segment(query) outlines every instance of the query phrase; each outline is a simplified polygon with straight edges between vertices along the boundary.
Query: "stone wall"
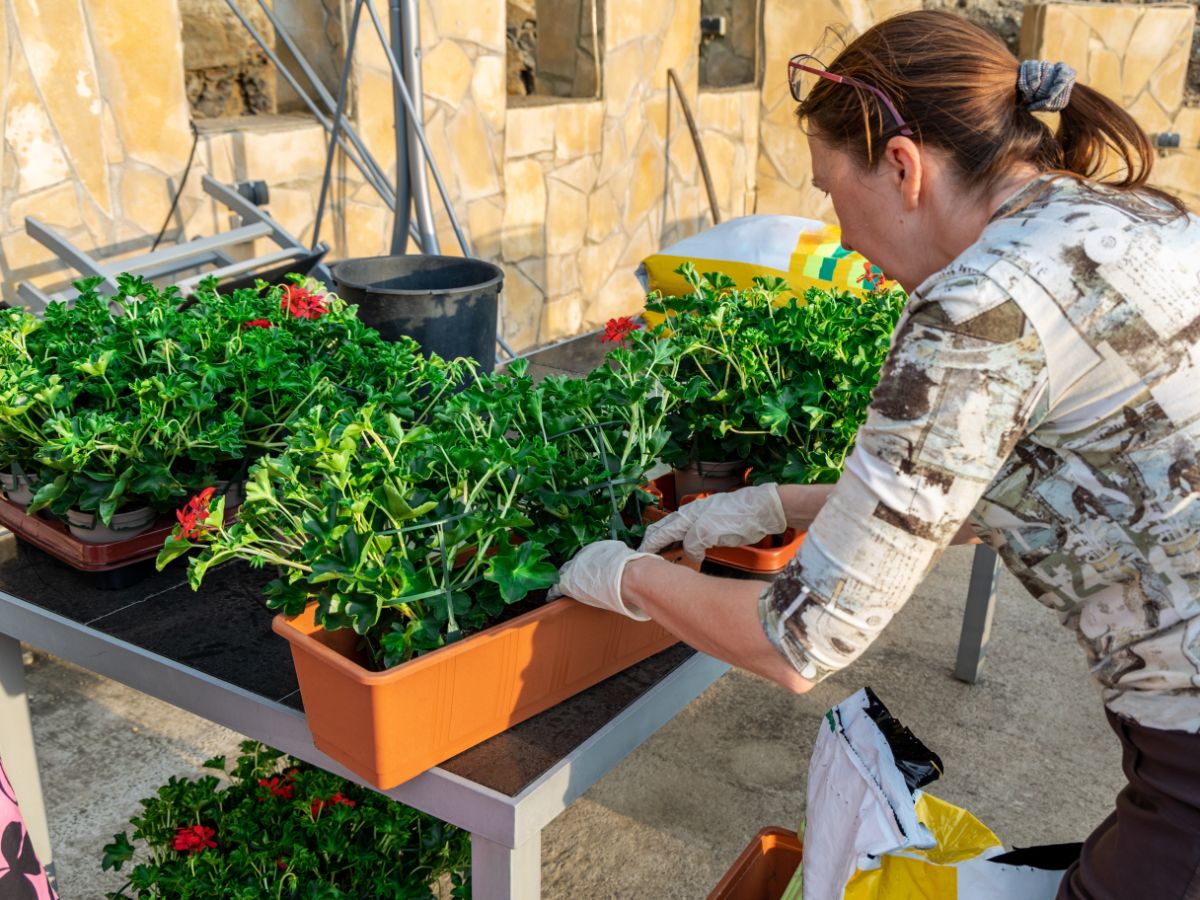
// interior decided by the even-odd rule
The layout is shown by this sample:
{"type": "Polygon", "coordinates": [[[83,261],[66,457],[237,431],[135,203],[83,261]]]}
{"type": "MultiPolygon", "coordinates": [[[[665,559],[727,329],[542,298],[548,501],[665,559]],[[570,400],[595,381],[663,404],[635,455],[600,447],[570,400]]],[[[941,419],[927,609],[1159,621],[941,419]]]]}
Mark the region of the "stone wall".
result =
{"type": "Polygon", "coordinates": [[[1181,149],[1162,151],[1154,166],[1152,182],[1182,196],[1194,208],[1200,200],[1200,108],[1184,105],[1188,65],[1196,16],[1191,3],[1117,6],[1069,2],[1055,2],[1026,7],[1021,36],[1021,57],[1036,58],[1052,56],[1077,68],[1080,81],[1114,99],[1151,135],[1172,131],[1181,134],[1181,149]]]}
{"type": "MultiPolygon", "coordinates": [[[[811,189],[806,141],[795,123],[784,70],[788,56],[820,47],[831,24],[850,35],[921,0],[762,0],[763,76],[761,87],[711,90],[700,88],[700,0],[606,0],[601,5],[602,98],[508,97],[505,0],[421,0],[421,42],[425,80],[424,119],[432,150],[474,252],[505,267],[502,333],[518,349],[546,343],[639,308],[643,294],[632,272],[643,257],[712,223],[709,205],[678,94],[667,89],[667,69],[675,68],[698,124],[723,219],[758,211],[832,218],[826,198],[811,189]]],[[[24,217],[35,214],[83,248],[101,255],[144,252],[162,224],[191,147],[182,18],[176,3],[134,4],[116,0],[10,0],[0,13],[0,77],[4,139],[0,146],[0,282],[7,301],[23,279],[53,290],[67,282],[70,273],[24,233],[24,217]]],[[[1193,8],[1056,3],[1030,11],[1024,41],[1029,55],[1051,55],[1073,62],[1088,81],[1120,98],[1149,132],[1178,131],[1184,146],[1159,158],[1155,181],[1200,203],[1200,111],[1182,101],[1193,8]]],[[[301,240],[310,241],[328,138],[309,115],[260,115],[201,120],[196,162],[167,235],[191,238],[230,229],[232,219],[199,191],[201,173],[226,182],[258,177],[270,183],[270,212],[301,240]]],[[[331,259],[388,252],[392,220],[386,205],[339,154],[322,238],[332,244],[331,259]]],[[[365,18],[353,73],[352,118],[385,170],[394,176],[391,77],[380,43],[365,18]]],[[[344,44],[345,10],[338,0],[274,0],[311,56],[325,59],[322,79],[332,84],[344,44]]],[[[441,252],[460,252],[431,180],[441,252]]],[[[386,23],[388,0],[372,0],[386,23]]]]}

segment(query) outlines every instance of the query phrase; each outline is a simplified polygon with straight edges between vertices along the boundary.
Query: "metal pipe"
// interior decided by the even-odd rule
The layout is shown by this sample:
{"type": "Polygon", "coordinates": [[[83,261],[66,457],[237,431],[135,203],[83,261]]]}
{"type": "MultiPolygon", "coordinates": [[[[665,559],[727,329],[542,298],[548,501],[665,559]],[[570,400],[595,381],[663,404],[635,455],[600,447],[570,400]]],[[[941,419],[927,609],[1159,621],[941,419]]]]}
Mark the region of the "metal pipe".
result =
{"type": "Polygon", "coordinates": [[[353,61],[353,53],[364,0],[357,0],[352,18],[352,23],[347,41],[343,68],[339,82],[337,101],[330,132],[330,139],[324,169],[317,210],[313,229],[312,246],[315,251],[317,246],[332,174],[332,166],[343,116],[348,83],[353,61]]]}
{"type": "MultiPolygon", "coordinates": [[[[225,0],[227,4],[268,58],[316,118],[326,131],[331,130],[331,123],[282,62],[269,44],[235,4],[234,0],[225,0]]],[[[395,207],[394,190],[384,176],[380,181],[380,175],[374,172],[369,172],[368,168],[376,169],[378,165],[363,147],[364,158],[372,160],[373,166],[368,167],[354,155],[345,140],[339,139],[338,145],[367,181],[374,188],[390,209],[395,207]]],[[[344,126],[348,136],[353,132],[351,128],[344,126]]]]}
{"type": "MultiPolygon", "coordinates": [[[[411,217],[413,184],[411,176],[407,121],[407,116],[400,95],[393,81],[394,136],[397,194],[391,241],[391,255],[404,255],[407,249],[407,239],[412,221],[411,217]]],[[[402,40],[403,22],[399,0],[391,0],[389,9],[392,45],[396,53],[403,53],[402,40]]],[[[423,250],[431,246],[436,253],[440,249],[435,236],[432,243],[426,241],[424,233],[420,231],[421,235],[419,242],[423,250]]]]}
{"type": "MultiPolygon", "coordinates": [[[[269,4],[264,0],[257,0],[260,7],[291,54],[329,112],[333,111],[335,107],[334,99],[303,53],[290,36],[269,4]]],[[[356,149],[375,173],[378,180],[387,185],[389,192],[396,193],[382,168],[370,153],[355,129],[348,123],[343,123],[343,129],[356,149]]],[[[278,69],[290,75],[276,56],[272,60],[278,69]]],[[[260,46],[271,55],[270,51],[260,42],[260,46]]]]}
{"type": "MultiPolygon", "coordinates": [[[[418,0],[391,0],[399,16],[399,40],[395,48],[398,56],[403,62],[403,71],[414,109],[412,121],[423,128],[423,77],[421,55],[418,0]]],[[[425,165],[412,128],[406,128],[405,133],[413,205],[422,239],[422,245],[427,253],[440,253],[440,248],[435,225],[425,165]]]]}
{"type": "Polygon", "coordinates": [[[367,3],[366,7],[389,62],[394,79],[398,81],[401,88],[401,96],[408,114],[412,120],[411,127],[416,135],[433,176],[457,239],[464,255],[470,257],[474,256],[470,248],[454,210],[444,183],[433,157],[421,123],[416,118],[416,112],[404,80],[401,68],[388,42],[381,22],[371,3],[367,3]]]}
{"type": "Polygon", "coordinates": [[[706,189],[714,224],[720,224],[721,218],[714,187],[707,161],[695,122],[681,84],[674,69],[669,67],[667,72],[670,82],[674,84],[696,153],[706,189]]]}

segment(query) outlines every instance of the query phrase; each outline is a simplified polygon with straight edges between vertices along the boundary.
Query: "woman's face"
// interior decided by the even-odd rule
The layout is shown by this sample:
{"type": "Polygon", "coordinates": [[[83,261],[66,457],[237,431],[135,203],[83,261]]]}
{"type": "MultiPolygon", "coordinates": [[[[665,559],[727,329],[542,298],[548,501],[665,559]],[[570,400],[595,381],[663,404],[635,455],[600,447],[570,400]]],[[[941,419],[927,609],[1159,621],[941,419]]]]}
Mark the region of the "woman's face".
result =
{"type": "Polygon", "coordinates": [[[921,172],[900,172],[890,159],[885,159],[872,170],[863,169],[846,153],[811,132],[808,137],[812,159],[813,186],[830,196],[841,231],[841,242],[845,248],[858,252],[881,269],[888,278],[898,281],[909,292],[935,270],[925,271],[928,267],[922,263],[920,231],[916,210],[906,203],[906,187],[913,188],[911,179],[916,178],[918,191],[921,172]]]}

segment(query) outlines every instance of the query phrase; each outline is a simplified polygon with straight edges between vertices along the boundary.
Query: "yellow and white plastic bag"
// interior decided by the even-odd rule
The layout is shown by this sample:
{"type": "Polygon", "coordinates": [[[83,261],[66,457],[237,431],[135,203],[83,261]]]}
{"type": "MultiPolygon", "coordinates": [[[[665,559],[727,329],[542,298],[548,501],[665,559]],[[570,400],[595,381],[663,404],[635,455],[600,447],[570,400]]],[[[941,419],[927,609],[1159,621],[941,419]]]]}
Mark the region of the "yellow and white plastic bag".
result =
{"type": "Polygon", "coordinates": [[[804,900],[1053,900],[1066,867],[1078,856],[1079,844],[1006,853],[999,839],[970,813],[919,790],[941,774],[941,761],[892,716],[869,688],[859,691],[827,713],[810,762],[802,876],[804,900]]]}
{"type": "Polygon", "coordinates": [[[682,240],[645,259],[635,272],[647,291],[659,291],[665,296],[686,296],[692,289],[676,270],[685,262],[692,262],[700,273],[719,271],[728,275],[739,289],[750,289],[754,277],[776,276],[787,282],[791,292],[781,295],[781,302],[802,298],[809,287],[859,289],[877,284],[883,277],[881,272],[861,255],[842,248],[838,226],[807,218],[779,215],[753,215],[727,221],[682,240]]]}

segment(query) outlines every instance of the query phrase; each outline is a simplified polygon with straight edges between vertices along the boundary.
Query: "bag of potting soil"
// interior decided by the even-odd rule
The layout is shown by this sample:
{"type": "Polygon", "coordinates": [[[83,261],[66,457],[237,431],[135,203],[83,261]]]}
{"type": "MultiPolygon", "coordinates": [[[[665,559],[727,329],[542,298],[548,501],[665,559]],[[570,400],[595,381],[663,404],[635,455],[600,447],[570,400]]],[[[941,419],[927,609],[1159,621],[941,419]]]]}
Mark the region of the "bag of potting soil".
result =
{"type": "Polygon", "coordinates": [[[812,900],[1053,900],[1066,868],[1079,856],[1079,843],[1006,852],[994,833],[968,812],[920,790],[942,773],[941,760],[893,717],[868,687],[827,712],[810,763],[802,868],[783,897],[812,900]]]}
{"type": "MultiPolygon", "coordinates": [[[[753,278],[761,276],[776,276],[786,281],[791,291],[781,295],[780,303],[802,297],[808,287],[859,289],[882,278],[881,273],[862,256],[842,248],[838,226],[807,218],[781,215],[753,215],[724,222],[678,242],[645,259],[635,272],[646,291],[659,291],[665,296],[686,295],[692,289],[676,271],[685,262],[692,262],[700,273],[721,272],[729,276],[741,290],[751,287],[753,278]]],[[[646,319],[656,325],[653,313],[646,319]]]]}

